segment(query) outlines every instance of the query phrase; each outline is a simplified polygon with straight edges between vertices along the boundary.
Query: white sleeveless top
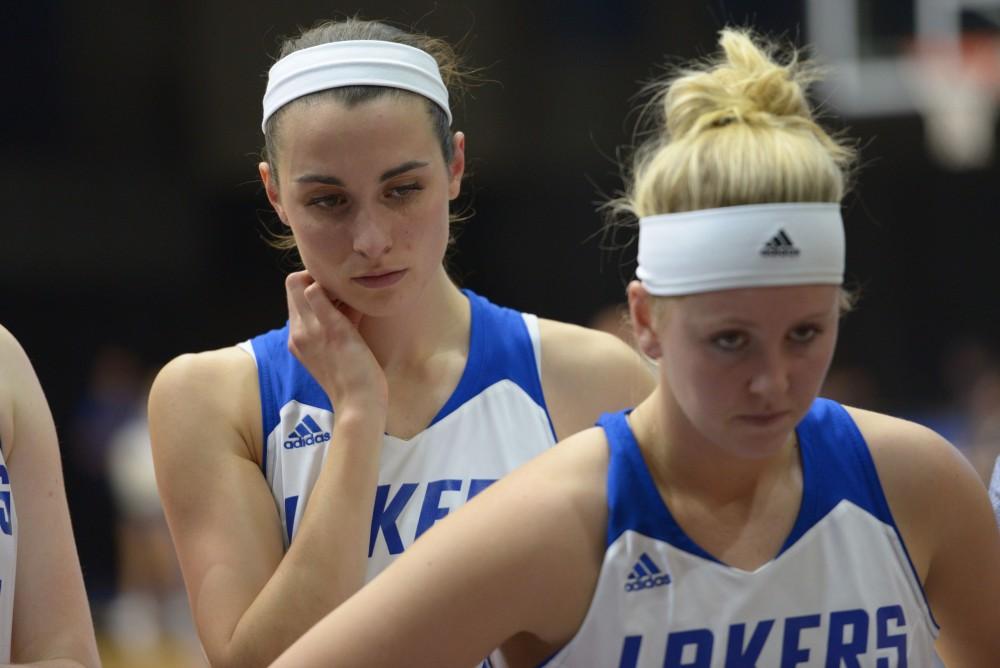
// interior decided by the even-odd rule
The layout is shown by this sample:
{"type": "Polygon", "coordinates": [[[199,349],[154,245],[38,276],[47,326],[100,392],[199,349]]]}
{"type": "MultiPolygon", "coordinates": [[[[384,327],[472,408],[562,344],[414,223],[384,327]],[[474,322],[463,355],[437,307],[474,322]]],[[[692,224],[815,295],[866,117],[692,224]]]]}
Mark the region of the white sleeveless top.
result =
{"type": "Polygon", "coordinates": [[[752,572],[725,565],[694,542],[675,521],[656,488],[623,412],[601,417],[609,444],[607,550],[590,608],[575,637],[543,665],[579,668],[627,668],[765,666],[830,666],[931,668],[935,663],[934,643],[938,630],[882,490],[868,447],[849,414],[836,402],[818,399],[797,428],[803,474],[803,495],[797,520],[777,557],[752,572]]]}
{"type": "MultiPolygon", "coordinates": [[[[454,393],[426,428],[408,441],[385,435],[368,547],[367,581],[371,580],[424,531],[505,474],[550,447],[555,440],[541,388],[539,367],[540,351],[537,317],[497,306],[467,290],[471,311],[470,345],[466,366],[454,393]]],[[[329,398],[287,347],[288,325],[238,345],[253,356],[258,369],[265,445],[263,472],[271,489],[284,531],[285,548],[291,543],[326,456],[336,415],[329,398]]]]}

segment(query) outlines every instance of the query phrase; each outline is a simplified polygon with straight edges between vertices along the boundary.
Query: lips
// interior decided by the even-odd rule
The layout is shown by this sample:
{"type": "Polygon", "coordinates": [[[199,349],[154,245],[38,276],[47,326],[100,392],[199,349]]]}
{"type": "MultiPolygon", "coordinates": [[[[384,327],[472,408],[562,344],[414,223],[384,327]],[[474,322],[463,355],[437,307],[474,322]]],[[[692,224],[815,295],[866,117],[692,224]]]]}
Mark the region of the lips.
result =
{"type": "Polygon", "coordinates": [[[780,411],[777,412],[741,415],[737,417],[739,421],[752,426],[761,427],[768,427],[773,426],[782,422],[790,415],[790,411],[780,411]]]}
{"type": "Polygon", "coordinates": [[[389,287],[395,284],[401,280],[408,271],[405,269],[390,271],[380,271],[360,276],[354,277],[351,280],[363,287],[373,289],[389,287]]]}

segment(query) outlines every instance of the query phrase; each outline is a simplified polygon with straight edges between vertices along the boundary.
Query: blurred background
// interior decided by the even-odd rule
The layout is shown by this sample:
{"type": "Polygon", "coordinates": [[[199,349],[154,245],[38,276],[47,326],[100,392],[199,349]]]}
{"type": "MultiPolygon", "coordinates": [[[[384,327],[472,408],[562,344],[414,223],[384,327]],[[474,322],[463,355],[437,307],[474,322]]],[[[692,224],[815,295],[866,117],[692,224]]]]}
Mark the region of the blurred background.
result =
{"type": "Polygon", "coordinates": [[[618,154],[631,141],[636,91],[669,63],[714,52],[716,31],[725,24],[748,25],[796,44],[811,42],[828,69],[827,84],[815,91],[831,125],[858,139],[861,159],[857,185],[845,203],[849,276],[863,298],[846,320],[826,393],[836,399],[922,421],[954,440],[985,475],[1000,448],[1000,305],[998,272],[1000,161],[995,144],[1000,68],[998,0],[720,0],[657,3],[651,0],[330,2],[241,0],[37,0],[0,6],[0,177],[5,221],[0,239],[0,320],[27,348],[49,398],[59,430],[74,527],[107,666],[199,666],[199,654],[152,480],[143,410],[150,375],[178,353],[226,346],[283,323],[286,317],[282,279],[289,262],[260,239],[269,210],[257,177],[260,100],[279,38],[323,18],[350,15],[388,20],[460,43],[470,64],[485,68],[486,83],[455,105],[456,127],[467,132],[469,221],[463,224],[452,269],[461,283],[500,303],[552,318],[618,330],[625,283],[634,271],[634,249],[603,235],[595,206],[620,188],[618,154]]]}

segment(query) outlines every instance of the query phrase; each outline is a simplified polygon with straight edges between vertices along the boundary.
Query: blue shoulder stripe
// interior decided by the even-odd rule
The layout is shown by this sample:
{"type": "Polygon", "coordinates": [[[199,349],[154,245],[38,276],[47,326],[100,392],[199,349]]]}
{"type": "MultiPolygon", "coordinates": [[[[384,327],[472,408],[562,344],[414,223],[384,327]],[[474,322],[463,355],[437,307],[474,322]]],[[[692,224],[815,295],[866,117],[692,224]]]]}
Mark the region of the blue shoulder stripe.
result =
{"type": "Polygon", "coordinates": [[[803,470],[803,493],[800,512],[781,551],[785,551],[843,500],[847,500],[861,508],[885,524],[896,527],[886,500],[867,444],[852,418],[840,404],[826,399],[816,399],[810,410],[797,427],[797,431],[803,470]]]}
{"type": "Polygon", "coordinates": [[[468,358],[464,372],[452,395],[430,423],[435,424],[449,415],[484,390],[500,381],[507,379],[515,383],[540,407],[548,413],[542,390],[534,348],[521,312],[498,306],[469,290],[462,290],[469,300],[471,312],[471,326],[468,358]]]}
{"type": "Polygon", "coordinates": [[[607,475],[609,515],[606,539],[606,546],[611,546],[626,530],[632,530],[653,538],[664,541],[708,559],[715,559],[688,538],[671,516],[654,482],[627,420],[628,410],[602,415],[597,424],[605,430],[610,450],[609,466],[607,475]]]}
{"type": "Polygon", "coordinates": [[[283,328],[273,330],[251,339],[257,366],[260,391],[264,442],[265,450],[262,457],[266,473],[267,451],[266,439],[278,424],[281,408],[291,400],[328,410],[332,410],[329,400],[326,394],[305,368],[288,349],[288,340],[289,328],[287,322],[283,328]]]}
{"type": "MultiPolygon", "coordinates": [[[[895,526],[866,442],[851,417],[842,406],[829,400],[817,399],[796,429],[803,467],[803,492],[800,510],[794,525],[779,553],[783,553],[843,500],[849,500],[887,525],[895,526]]],[[[625,530],[633,530],[670,544],[703,558],[718,561],[689,538],[671,515],[658,491],[627,421],[625,412],[604,415],[598,423],[606,430],[610,451],[608,482],[609,521],[606,545],[611,545],[625,530]]]]}
{"type": "MultiPolygon", "coordinates": [[[[533,344],[521,313],[507,308],[497,306],[469,290],[463,290],[470,303],[471,315],[469,353],[464,371],[454,392],[431,422],[432,425],[443,419],[484,390],[502,380],[508,379],[515,383],[538,405],[548,413],[542,390],[533,344]]],[[[333,410],[327,395],[305,368],[288,349],[289,326],[285,326],[250,339],[256,358],[261,396],[263,431],[265,439],[279,423],[279,411],[291,400],[327,410],[333,410]]]]}

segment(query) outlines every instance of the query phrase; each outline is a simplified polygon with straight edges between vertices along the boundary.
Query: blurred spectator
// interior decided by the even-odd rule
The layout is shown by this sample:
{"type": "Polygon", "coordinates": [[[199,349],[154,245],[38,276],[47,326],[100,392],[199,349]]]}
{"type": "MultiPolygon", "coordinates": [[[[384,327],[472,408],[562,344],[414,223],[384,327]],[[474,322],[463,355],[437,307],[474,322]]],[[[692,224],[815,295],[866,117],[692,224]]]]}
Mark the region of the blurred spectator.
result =
{"type": "Polygon", "coordinates": [[[156,485],[145,406],[148,393],[148,381],[144,391],[133,399],[135,406],[131,417],[111,435],[107,452],[108,476],[116,508],[116,531],[118,563],[118,593],[109,606],[105,622],[107,637],[124,665],[163,665],[196,666],[205,664],[195,631],[175,554],[163,513],[156,485]]]}
{"type": "Polygon", "coordinates": [[[107,476],[107,455],[112,436],[120,427],[135,416],[140,407],[142,391],[142,365],[135,354],[121,347],[106,345],[95,354],[87,385],[73,412],[68,438],[65,442],[69,461],[66,476],[75,534],[85,580],[95,613],[99,619],[102,608],[113,595],[116,587],[116,574],[114,523],[114,508],[107,476]]]}
{"type": "Polygon", "coordinates": [[[136,414],[142,386],[142,367],[136,355],[120,347],[108,345],[100,349],[95,357],[88,386],[76,409],[72,433],[72,455],[78,469],[93,478],[102,478],[106,469],[106,459],[111,435],[136,414]]]}

